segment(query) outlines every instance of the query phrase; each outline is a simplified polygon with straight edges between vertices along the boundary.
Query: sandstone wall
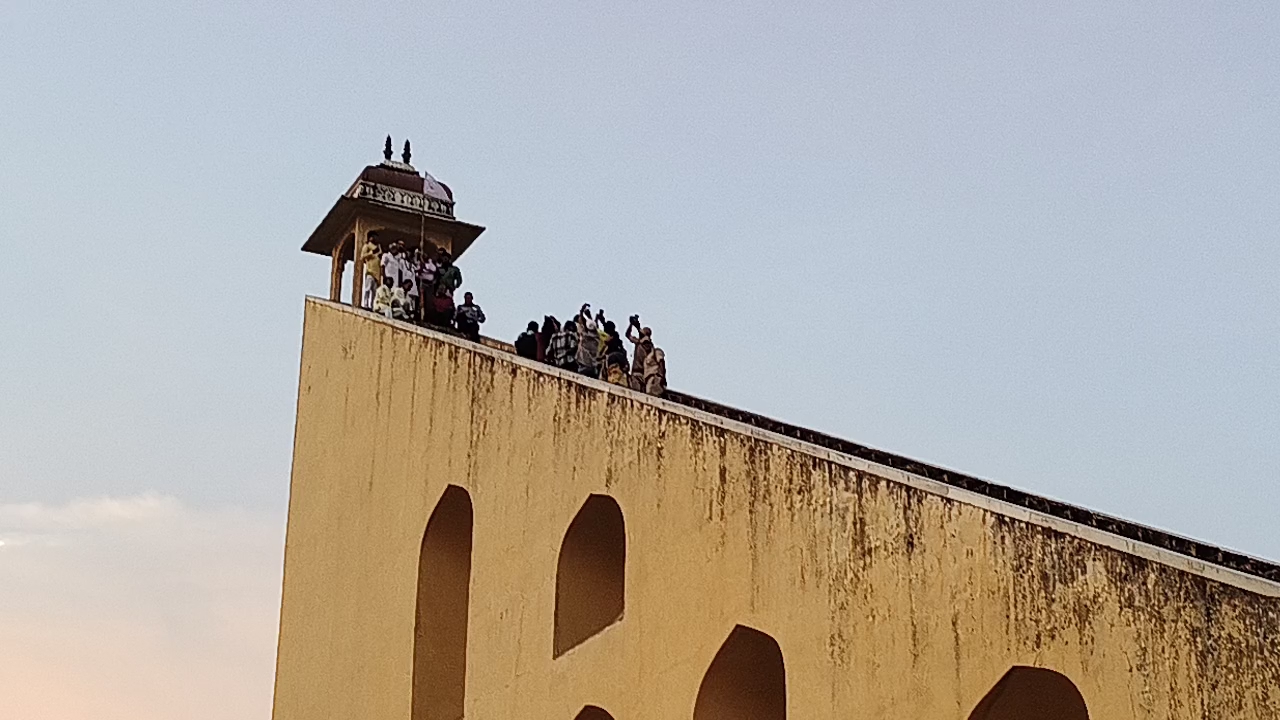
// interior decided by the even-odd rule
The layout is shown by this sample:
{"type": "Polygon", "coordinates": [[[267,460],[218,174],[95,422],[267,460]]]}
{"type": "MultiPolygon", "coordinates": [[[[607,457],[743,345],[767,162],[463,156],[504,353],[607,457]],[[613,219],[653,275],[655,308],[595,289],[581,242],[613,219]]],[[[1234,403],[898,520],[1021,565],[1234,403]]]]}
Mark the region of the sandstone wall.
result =
{"type": "Polygon", "coordinates": [[[895,474],[754,434],[677,406],[615,390],[321,302],[308,301],[300,382],[275,701],[275,719],[364,718],[411,720],[419,562],[426,523],[448,485],[466,489],[473,507],[465,692],[468,719],[572,719],[586,704],[601,707],[618,720],[691,719],[703,675],[736,624],[762,631],[776,641],[785,663],[787,714],[805,720],[880,718],[964,720],[1012,666],[1046,667],[1071,679],[1095,719],[1280,719],[1280,601],[1257,590],[1128,553],[973,502],[962,493],[933,492],[898,480],[895,474]],[[561,655],[553,657],[557,560],[566,530],[591,493],[613,497],[626,520],[625,608],[621,620],[561,655]]]}

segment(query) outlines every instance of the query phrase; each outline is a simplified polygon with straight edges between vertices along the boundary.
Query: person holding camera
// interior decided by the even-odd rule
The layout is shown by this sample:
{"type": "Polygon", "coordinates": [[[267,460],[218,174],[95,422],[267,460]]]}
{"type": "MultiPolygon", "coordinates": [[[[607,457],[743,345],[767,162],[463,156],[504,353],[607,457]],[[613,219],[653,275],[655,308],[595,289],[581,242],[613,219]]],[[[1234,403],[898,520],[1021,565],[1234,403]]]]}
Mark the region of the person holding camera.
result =
{"type": "MultiPolygon", "coordinates": [[[[599,330],[599,325],[592,318],[589,304],[584,303],[574,321],[577,326],[578,342],[576,356],[578,372],[589,377],[598,377],[598,358],[601,346],[599,330]]],[[[603,319],[603,310],[598,315],[603,319]]]]}
{"type": "Polygon", "coordinates": [[[650,328],[641,326],[639,315],[631,315],[626,332],[626,337],[633,345],[630,379],[630,388],[639,391],[645,391],[645,359],[653,349],[652,340],[652,332],[650,328]]]}

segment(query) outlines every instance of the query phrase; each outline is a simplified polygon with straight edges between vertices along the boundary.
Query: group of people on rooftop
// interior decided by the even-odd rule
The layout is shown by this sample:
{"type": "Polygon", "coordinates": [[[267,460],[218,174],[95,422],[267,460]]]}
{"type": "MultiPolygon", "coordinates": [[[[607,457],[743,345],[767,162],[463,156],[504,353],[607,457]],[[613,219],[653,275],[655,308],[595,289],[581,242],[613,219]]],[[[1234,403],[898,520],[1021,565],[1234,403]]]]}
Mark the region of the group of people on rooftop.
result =
{"type": "MultiPolygon", "coordinates": [[[[666,390],[665,352],[653,344],[651,328],[641,326],[638,315],[631,316],[624,335],[618,333],[615,322],[606,319],[603,309],[592,314],[590,304],[584,304],[573,318],[562,323],[552,316],[545,316],[541,328],[533,320],[515,342],[515,350],[520,356],[660,397],[666,390]],[[624,336],[633,346],[630,357],[622,341],[624,336]]],[[[365,277],[361,305],[389,318],[453,329],[475,342],[480,340],[480,326],[487,318],[470,291],[465,293],[463,303],[455,306],[454,293],[462,284],[462,274],[448,251],[441,249],[406,248],[403,242],[395,241],[382,248],[371,236],[361,249],[359,266],[365,277]]]]}
{"type": "Polygon", "coordinates": [[[361,305],[390,318],[453,328],[473,340],[479,340],[479,327],[486,319],[482,309],[474,301],[472,293],[466,291],[462,305],[455,305],[454,292],[463,284],[461,271],[452,261],[450,253],[445,249],[425,250],[420,246],[408,251],[403,242],[394,241],[382,249],[371,237],[362,248],[360,263],[365,278],[361,305]]]}
{"type": "Polygon", "coordinates": [[[662,396],[667,388],[665,357],[663,350],[654,346],[651,328],[641,326],[638,314],[630,316],[624,337],[634,346],[630,358],[613,321],[606,319],[603,308],[592,315],[590,304],[584,304],[573,318],[562,323],[552,316],[545,316],[540,329],[536,321],[530,321],[525,332],[514,343],[518,355],[655,396],[662,396]]]}

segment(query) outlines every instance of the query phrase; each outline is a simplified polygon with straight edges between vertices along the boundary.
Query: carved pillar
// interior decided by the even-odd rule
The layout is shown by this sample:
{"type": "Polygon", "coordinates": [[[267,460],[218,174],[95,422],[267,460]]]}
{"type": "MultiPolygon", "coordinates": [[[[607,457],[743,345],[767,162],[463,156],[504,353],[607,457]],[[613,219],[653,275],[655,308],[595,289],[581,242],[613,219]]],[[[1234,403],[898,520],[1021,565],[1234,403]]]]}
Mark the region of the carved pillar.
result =
{"type": "Polygon", "coordinates": [[[342,245],[339,244],[334,247],[331,260],[331,284],[329,297],[330,301],[339,302],[340,298],[342,277],[342,266],[341,255],[342,245]]]}
{"type": "Polygon", "coordinates": [[[331,274],[330,301],[340,302],[343,276],[346,259],[345,258],[346,250],[351,244],[352,236],[348,235],[338,243],[333,252],[331,274]]]}
{"type": "Polygon", "coordinates": [[[355,307],[362,307],[362,299],[365,277],[362,254],[366,240],[365,235],[364,224],[361,217],[356,216],[353,234],[353,256],[354,260],[351,305],[355,307]]]}

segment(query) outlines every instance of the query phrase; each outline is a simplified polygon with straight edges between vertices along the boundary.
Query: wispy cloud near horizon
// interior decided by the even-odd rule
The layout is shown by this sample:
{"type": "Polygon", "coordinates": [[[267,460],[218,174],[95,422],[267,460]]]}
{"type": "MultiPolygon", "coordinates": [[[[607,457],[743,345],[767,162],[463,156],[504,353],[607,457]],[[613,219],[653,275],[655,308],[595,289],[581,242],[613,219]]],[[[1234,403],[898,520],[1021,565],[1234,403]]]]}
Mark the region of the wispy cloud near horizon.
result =
{"type": "Polygon", "coordinates": [[[172,496],[147,493],[135,496],[84,498],[61,504],[29,503],[0,504],[0,649],[0,717],[29,720],[206,719],[269,717],[280,588],[284,517],[232,507],[197,509],[172,496]]]}

